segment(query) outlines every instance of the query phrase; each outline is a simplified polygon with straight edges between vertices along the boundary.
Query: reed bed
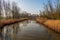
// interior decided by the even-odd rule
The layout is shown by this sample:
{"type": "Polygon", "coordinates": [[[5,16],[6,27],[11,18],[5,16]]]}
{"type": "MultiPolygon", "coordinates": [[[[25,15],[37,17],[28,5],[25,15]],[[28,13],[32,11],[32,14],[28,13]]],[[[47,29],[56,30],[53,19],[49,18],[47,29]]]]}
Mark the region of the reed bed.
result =
{"type": "Polygon", "coordinates": [[[51,29],[55,31],[56,32],[60,33],[60,20],[44,20],[37,18],[36,21],[41,24],[42,24],[51,29]]]}

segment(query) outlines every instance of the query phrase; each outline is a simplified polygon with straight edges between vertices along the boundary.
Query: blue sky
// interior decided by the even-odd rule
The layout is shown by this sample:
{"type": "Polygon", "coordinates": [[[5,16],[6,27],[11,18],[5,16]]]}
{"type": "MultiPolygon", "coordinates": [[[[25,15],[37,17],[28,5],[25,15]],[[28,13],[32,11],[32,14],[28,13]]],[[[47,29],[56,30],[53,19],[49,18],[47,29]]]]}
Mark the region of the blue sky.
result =
{"type": "MultiPolygon", "coordinates": [[[[39,10],[43,10],[44,5],[42,4],[45,3],[46,5],[47,1],[48,0],[9,0],[12,2],[13,1],[17,2],[17,3],[21,9],[21,10],[26,11],[29,13],[34,14],[39,14],[39,10]]],[[[52,1],[53,3],[53,0],[52,1]]]]}
{"type": "Polygon", "coordinates": [[[18,3],[21,9],[28,12],[32,14],[39,14],[39,10],[43,10],[43,0],[18,0],[18,3]]]}

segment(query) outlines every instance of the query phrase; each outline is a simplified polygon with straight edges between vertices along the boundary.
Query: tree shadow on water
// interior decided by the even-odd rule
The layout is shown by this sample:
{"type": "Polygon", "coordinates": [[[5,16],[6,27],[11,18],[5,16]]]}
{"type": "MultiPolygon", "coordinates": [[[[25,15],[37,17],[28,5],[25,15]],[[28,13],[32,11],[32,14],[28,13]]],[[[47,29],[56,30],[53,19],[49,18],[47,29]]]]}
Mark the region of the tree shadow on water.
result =
{"type": "Polygon", "coordinates": [[[0,35],[0,40],[3,40],[3,36],[1,32],[0,35]]]}

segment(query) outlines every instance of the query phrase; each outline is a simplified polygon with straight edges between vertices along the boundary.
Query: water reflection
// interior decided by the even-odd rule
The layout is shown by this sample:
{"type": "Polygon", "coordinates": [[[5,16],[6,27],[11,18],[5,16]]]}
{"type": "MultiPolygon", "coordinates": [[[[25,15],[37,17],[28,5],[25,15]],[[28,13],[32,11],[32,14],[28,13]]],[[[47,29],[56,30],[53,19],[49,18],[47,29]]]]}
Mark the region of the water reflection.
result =
{"type": "Polygon", "coordinates": [[[40,25],[34,21],[27,20],[29,21],[25,21],[18,23],[6,26],[5,27],[2,32],[1,39],[0,40],[60,40],[60,34],[58,34],[49,29],[44,27],[45,26],[40,25]]]}

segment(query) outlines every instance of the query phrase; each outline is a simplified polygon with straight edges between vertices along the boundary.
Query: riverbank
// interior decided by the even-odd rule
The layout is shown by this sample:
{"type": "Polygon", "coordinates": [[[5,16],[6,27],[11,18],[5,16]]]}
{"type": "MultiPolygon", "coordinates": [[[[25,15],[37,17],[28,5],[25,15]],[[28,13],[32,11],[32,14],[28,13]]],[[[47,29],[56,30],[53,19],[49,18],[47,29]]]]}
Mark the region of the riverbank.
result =
{"type": "Polygon", "coordinates": [[[28,18],[22,18],[18,19],[10,19],[4,20],[0,20],[0,28],[1,28],[6,25],[13,24],[19,22],[26,20],[28,20],[28,18]]]}
{"type": "Polygon", "coordinates": [[[44,25],[49,28],[55,31],[56,32],[60,33],[60,20],[50,20],[44,19],[36,18],[36,22],[37,22],[44,25]]]}

